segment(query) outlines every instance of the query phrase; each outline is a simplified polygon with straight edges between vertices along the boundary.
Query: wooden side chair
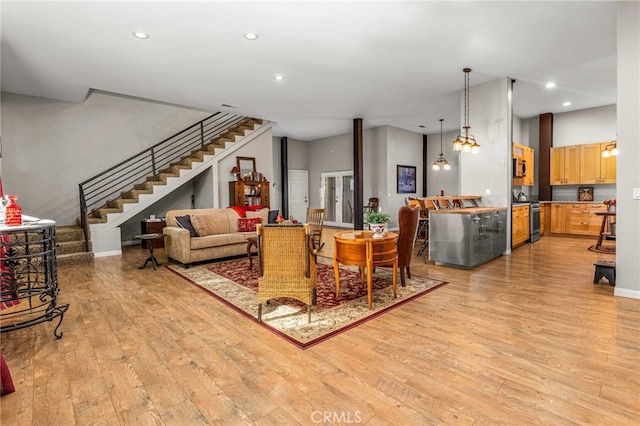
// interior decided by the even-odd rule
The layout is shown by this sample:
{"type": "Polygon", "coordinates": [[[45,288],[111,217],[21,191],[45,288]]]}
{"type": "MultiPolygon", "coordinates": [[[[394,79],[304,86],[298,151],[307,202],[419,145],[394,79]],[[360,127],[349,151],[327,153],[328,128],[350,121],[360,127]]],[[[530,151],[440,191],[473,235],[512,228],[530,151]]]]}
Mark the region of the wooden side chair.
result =
{"type": "Polygon", "coordinates": [[[321,238],[325,214],[325,209],[313,208],[307,208],[306,221],[309,225],[310,234],[314,250],[319,251],[325,244],[321,242],[321,238]]]}
{"type": "Polygon", "coordinates": [[[372,197],[368,199],[368,204],[363,207],[364,214],[365,213],[373,211],[377,211],[377,210],[379,206],[379,198],[375,197],[372,197]]]}
{"type": "Polygon", "coordinates": [[[312,246],[309,228],[308,224],[293,226],[263,225],[258,224],[256,227],[260,265],[260,271],[258,281],[258,321],[262,322],[262,303],[271,299],[283,297],[299,300],[307,305],[308,322],[311,322],[311,306],[316,304],[317,271],[315,259],[316,253],[312,246]]]}

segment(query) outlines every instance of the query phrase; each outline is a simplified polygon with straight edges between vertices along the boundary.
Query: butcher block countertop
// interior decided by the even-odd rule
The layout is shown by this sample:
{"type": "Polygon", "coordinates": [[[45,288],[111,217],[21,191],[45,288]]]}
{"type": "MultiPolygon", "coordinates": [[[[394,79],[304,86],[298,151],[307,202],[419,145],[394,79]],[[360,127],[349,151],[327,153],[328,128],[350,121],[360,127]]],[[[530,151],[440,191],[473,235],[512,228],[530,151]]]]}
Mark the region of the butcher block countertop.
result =
{"type": "Polygon", "coordinates": [[[489,212],[499,210],[506,210],[506,207],[470,207],[472,208],[452,209],[430,210],[429,214],[474,214],[478,213],[489,212]]]}

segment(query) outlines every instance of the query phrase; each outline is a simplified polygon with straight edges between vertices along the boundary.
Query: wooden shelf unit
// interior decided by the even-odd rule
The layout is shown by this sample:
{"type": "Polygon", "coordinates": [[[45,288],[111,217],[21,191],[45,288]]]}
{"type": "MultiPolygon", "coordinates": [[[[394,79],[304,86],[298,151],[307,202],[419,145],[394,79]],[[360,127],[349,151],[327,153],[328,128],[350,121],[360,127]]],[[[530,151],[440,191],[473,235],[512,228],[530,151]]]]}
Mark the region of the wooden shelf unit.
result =
{"type": "Polygon", "coordinates": [[[268,181],[231,181],[229,184],[229,202],[230,206],[251,206],[264,205],[268,207],[270,206],[270,193],[269,195],[270,186],[268,181]]]}

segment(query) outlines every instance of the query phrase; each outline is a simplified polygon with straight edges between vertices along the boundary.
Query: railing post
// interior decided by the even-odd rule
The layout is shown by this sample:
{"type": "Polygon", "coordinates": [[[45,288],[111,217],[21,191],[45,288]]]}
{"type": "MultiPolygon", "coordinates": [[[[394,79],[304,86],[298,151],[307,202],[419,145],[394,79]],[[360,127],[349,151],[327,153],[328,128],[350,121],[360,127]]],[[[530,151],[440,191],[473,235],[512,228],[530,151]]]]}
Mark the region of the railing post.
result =
{"type": "Polygon", "coordinates": [[[155,179],[157,179],[157,174],[155,156],[155,149],[153,148],[151,148],[151,154],[152,170],[154,178],[155,179]]]}
{"type": "Polygon", "coordinates": [[[79,185],[80,201],[80,225],[83,231],[85,243],[85,252],[90,252],[89,243],[89,237],[88,214],[86,200],[82,184],[79,185]]]}
{"type": "Polygon", "coordinates": [[[205,144],[204,137],[204,125],[202,120],[200,123],[201,145],[201,146],[204,151],[205,144]]]}

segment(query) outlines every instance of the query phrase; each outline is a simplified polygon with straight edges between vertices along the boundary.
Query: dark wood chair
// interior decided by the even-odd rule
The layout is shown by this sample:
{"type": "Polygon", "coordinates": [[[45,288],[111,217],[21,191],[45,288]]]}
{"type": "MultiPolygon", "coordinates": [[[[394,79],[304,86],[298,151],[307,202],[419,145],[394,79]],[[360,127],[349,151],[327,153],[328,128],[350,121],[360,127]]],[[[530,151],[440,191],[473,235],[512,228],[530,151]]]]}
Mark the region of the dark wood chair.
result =
{"type": "MultiPolygon", "coordinates": [[[[397,242],[398,269],[400,270],[401,286],[406,286],[405,271],[407,278],[411,279],[410,266],[411,260],[413,256],[413,249],[416,239],[420,214],[420,209],[418,205],[411,205],[407,206],[401,206],[398,212],[399,234],[397,242]]],[[[389,267],[393,265],[380,265],[385,267],[389,267]]]]}

